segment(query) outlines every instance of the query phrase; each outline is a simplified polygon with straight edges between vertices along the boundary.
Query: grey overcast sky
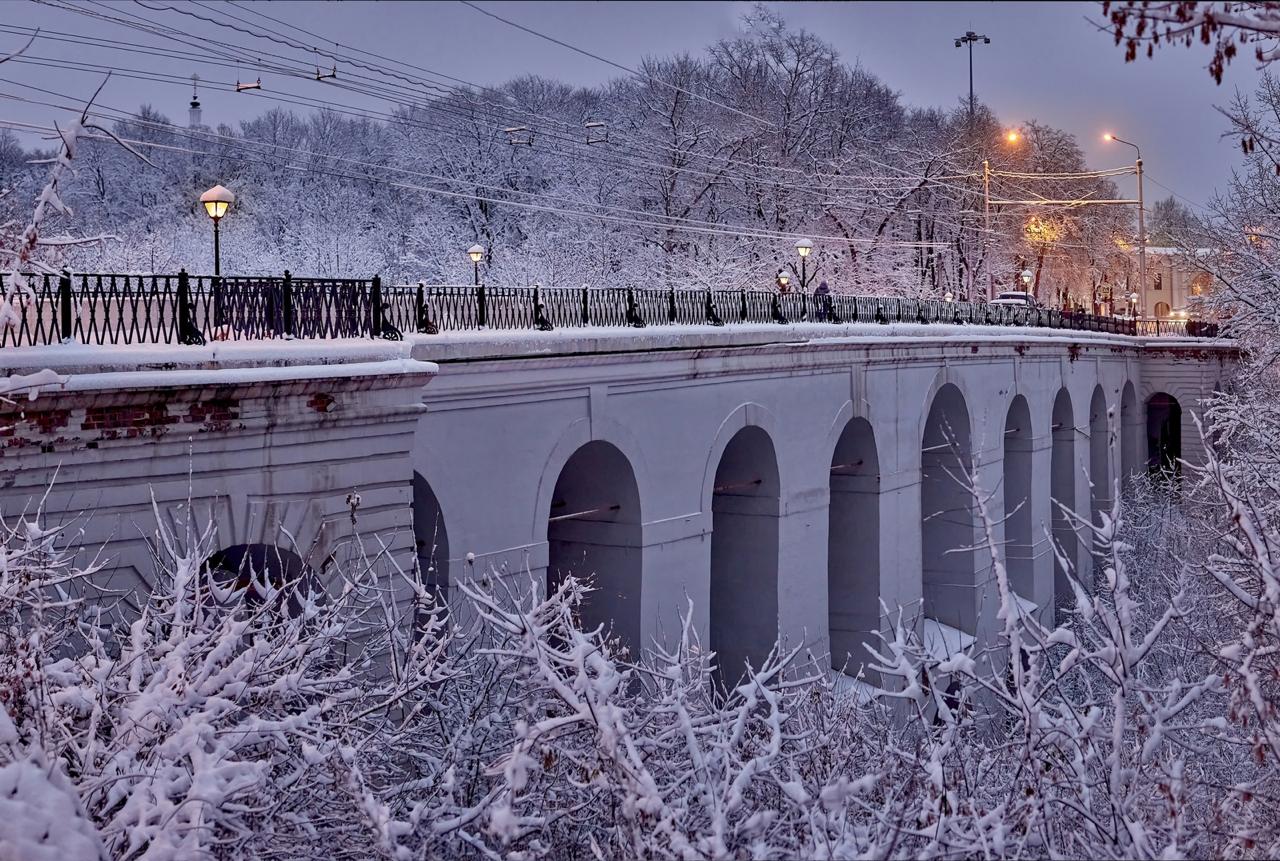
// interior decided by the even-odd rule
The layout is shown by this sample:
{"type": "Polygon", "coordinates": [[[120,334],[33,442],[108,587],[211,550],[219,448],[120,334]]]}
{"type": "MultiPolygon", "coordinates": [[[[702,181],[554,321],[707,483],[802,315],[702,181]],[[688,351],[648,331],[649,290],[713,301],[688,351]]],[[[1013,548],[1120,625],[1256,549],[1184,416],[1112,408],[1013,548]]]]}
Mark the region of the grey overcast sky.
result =
{"type": "MultiPolygon", "coordinates": [[[[835,46],[848,63],[860,62],[914,105],[955,106],[967,93],[967,50],[954,48],[954,38],[972,28],[993,40],[974,49],[977,95],[1010,125],[1032,118],[1074,132],[1095,168],[1131,162],[1132,150],[1100,139],[1109,130],[1140,144],[1152,182],[1149,197],[1166,197],[1170,188],[1191,202],[1202,203],[1228,178],[1239,147],[1221,137],[1227,123],[1214,108],[1229,101],[1235,89],[1251,90],[1259,75],[1248,61],[1234,63],[1221,87],[1204,70],[1209,55],[1198,48],[1167,48],[1151,60],[1125,64],[1121,49],[1085,19],[1101,19],[1099,3],[943,2],[789,3],[766,3],[791,26],[816,32],[835,46]]],[[[270,2],[221,7],[252,21],[267,24],[245,9],[255,9],[324,37],[483,85],[495,84],[523,74],[536,74],[582,85],[597,84],[624,73],[485,16],[457,2],[270,2]]],[[[478,2],[479,6],[629,66],[643,57],[700,52],[707,44],[733,33],[752,4],[740,2],[478,2]]],[[[209,81],[257,77],[248,70],[204,68],[191,61],[73,45],[56,34],[83,34],[174,48],[173,43],[77,12],[22,0],[0,1],[0,51],[21,45],[19,28],[42,27],[46,34],[27,56],[163,72],[182,78],[196,72],[209,81]]],[[[81,4],[80,10],[165,24],[195,37],[216,33],[223,41],[251,41],[165,7],[203,15],[221,4],[198,5],[178,0],[81,4]]],[[[103,91],[102,104],[131,110],[148,102],[175,120],[184,121],[190,86],[127,79],[121,71],[103,91]]],[[[28,63],[0,69],[0,78],[85,97],[102,75],[28,63]]],[[[268,108],[272,102],[211,84],[201,89],[206,123],[237,122],[268,108]]],[[[50,108],[0,99],[0,118],[45,124],[64,115],[50,108]]],[[[264,92],[303,92],[307,81],[276,82],[264,76],[264,92]]],[[[0,80],[0,93],[46,98],[0,80]]]]}

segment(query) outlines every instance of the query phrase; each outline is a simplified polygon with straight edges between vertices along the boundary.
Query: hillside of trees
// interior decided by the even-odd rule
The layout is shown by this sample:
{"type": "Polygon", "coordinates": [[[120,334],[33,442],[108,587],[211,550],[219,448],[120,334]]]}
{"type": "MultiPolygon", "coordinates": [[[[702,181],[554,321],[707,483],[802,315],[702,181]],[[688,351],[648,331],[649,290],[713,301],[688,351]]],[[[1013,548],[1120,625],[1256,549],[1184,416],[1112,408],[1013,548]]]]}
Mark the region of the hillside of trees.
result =
{"type": "MultiPolygon", "coordinates": [[[[278,104],[238,126],[193,127],[149,106],[131,113],[111,108],[110,81],[93,113],[123,138],[139,142],[154,166],[145,165],[102,136],[85,140],[62,196],[75,212],[75,231],[117,237],[100,245],[54,251],[50,262],[86,271],[149,272],[212,270],[209,222],[195,202],[200,192],[219,182],[238,194],[237,206],[223,224],[223,271],[232,275],[277,272],[469,284],[472,272],[463,250],[477,241],[492,251],[484,274],[489,283],[610,286],[767,287],[793,261],[796,236],[815,240],[808,268],[838,291],[910,295],[972,294],[1013,286],[1018,272],[1030,267],[1041,299],[1089,304],[1092,293],[1132,277],[1132,208],[992,206],[990,236],[984,229],[982,161],[1003,174],[991,180],[992,199],[1115,198],[1119,193],[1108,176],[1055,177],[1089,168],[1072,134],[1030,120],[1012,124],[979,104],[972,117],[963,99],[950,109],[907,105],[888,83],[811,34],[790,30],[759,11],[734,39],[711,45],[702,55],[647,59],[640,72],[589,90],[529,76],[490,90],[439,89],[427,98],[389,90],[383,111],[339,107],[339,97],[318,111],[278,104]]],[[[44,180],[44,170],[7,130],[0,138],[0,222],[19,223],[44,180]]]]}

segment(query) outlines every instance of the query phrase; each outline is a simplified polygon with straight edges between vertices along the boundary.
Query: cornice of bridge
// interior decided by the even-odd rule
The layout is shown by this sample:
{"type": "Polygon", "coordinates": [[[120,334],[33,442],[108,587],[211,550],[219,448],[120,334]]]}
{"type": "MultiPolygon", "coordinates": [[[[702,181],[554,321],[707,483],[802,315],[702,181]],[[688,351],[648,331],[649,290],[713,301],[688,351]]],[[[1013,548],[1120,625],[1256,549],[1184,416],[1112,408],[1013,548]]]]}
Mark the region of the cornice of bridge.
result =
{"type": "Polygon", "coordinates": [[[996,326],[904,323],[900,324],[818,324],[710,326],[667,326],[641,329],[599,328],[560,329],[544,333],[515,330],[476,330],[409,336],[412,357],[445,364],[506,360],[529,360],[571,357],[691,352],[700,354],[769,351],[850,349],[889,352],[907,350],[927,351],[931,356],[975,348],[989,356],[992,348],[1052,350],[1103,347],[1118,350],[1193,351],[1201,355],[1238,352],[1234,341],[1199,338],[1157,338],[1082,331],[996,326]]]}

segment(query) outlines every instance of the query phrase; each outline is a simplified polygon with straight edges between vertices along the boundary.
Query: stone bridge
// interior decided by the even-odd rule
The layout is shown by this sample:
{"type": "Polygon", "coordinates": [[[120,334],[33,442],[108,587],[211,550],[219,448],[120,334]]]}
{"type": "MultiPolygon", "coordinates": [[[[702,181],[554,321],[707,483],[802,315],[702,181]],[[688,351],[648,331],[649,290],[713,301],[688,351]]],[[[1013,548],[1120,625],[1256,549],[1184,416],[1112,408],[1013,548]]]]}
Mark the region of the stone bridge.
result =
{"type": "Polygon", "coordinates": [[[799,325],[474,333],[411,337],[405,344],[295,342],[129,350],[102,348],[7,349],[0,357],[6,374],[51,366],[66,382],[6,408],[0,423],[0,509],[7,523],[40,509],[90,555],[106,547],[103,583],[125,591],[148,579],[155,518],[216,524],[219,546],[284,545],[317,570],[377,535],[379,551],[442,590],[467,578],[505,577],[549,587],[568,573],[593,575],[597,587],[582,612],[634,646],[678,634],[680,614],[691,605],[702,640],[731,668],[760,659],[779,635],[853,669],[863,663],[862,643],[901,607],[939,650],[990,637],[996,622],[990,558],[963,474],[976,477],[1020,598],[1048,618],[1066,583],[1059,555],[1088,577],[1092,539],[1056,503],[1096,519],[1125,474],[1197,460],[1202,451],[1191,415],[1202,398],[1229,383],[1236,357],[1231,342],[978,326],[799,325]]]}

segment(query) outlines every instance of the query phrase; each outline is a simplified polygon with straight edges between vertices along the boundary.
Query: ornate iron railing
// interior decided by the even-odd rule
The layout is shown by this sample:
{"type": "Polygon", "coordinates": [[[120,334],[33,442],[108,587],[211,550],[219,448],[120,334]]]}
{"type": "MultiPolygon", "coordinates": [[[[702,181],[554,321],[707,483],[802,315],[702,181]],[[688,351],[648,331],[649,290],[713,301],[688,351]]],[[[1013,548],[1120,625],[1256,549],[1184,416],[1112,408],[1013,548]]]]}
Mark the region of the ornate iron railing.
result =
{"type": "Polygon", "coordinates": [[[1006,305],[836,294],[824,296],[766,291],[716,291],[689,289],[615,289],[417,285],[383,286],[379,279],[328,279],[281,277],[193,277],[182,271],[176,275],[69,274],[28,276],[29,290],[15,297],[16,325],[0,328],[0,347],[52,344],[70,340],[91,344],[198,344],[213,340],[373,338],[399,339],[409,332],[429,333],[475,329],[542,330],[595,326],[632,327],[742,323],[929,323],[1027,326],[1133,335],[1216,336],[1217,326],[1193,321],[1135,320],[1006,305]]]}

